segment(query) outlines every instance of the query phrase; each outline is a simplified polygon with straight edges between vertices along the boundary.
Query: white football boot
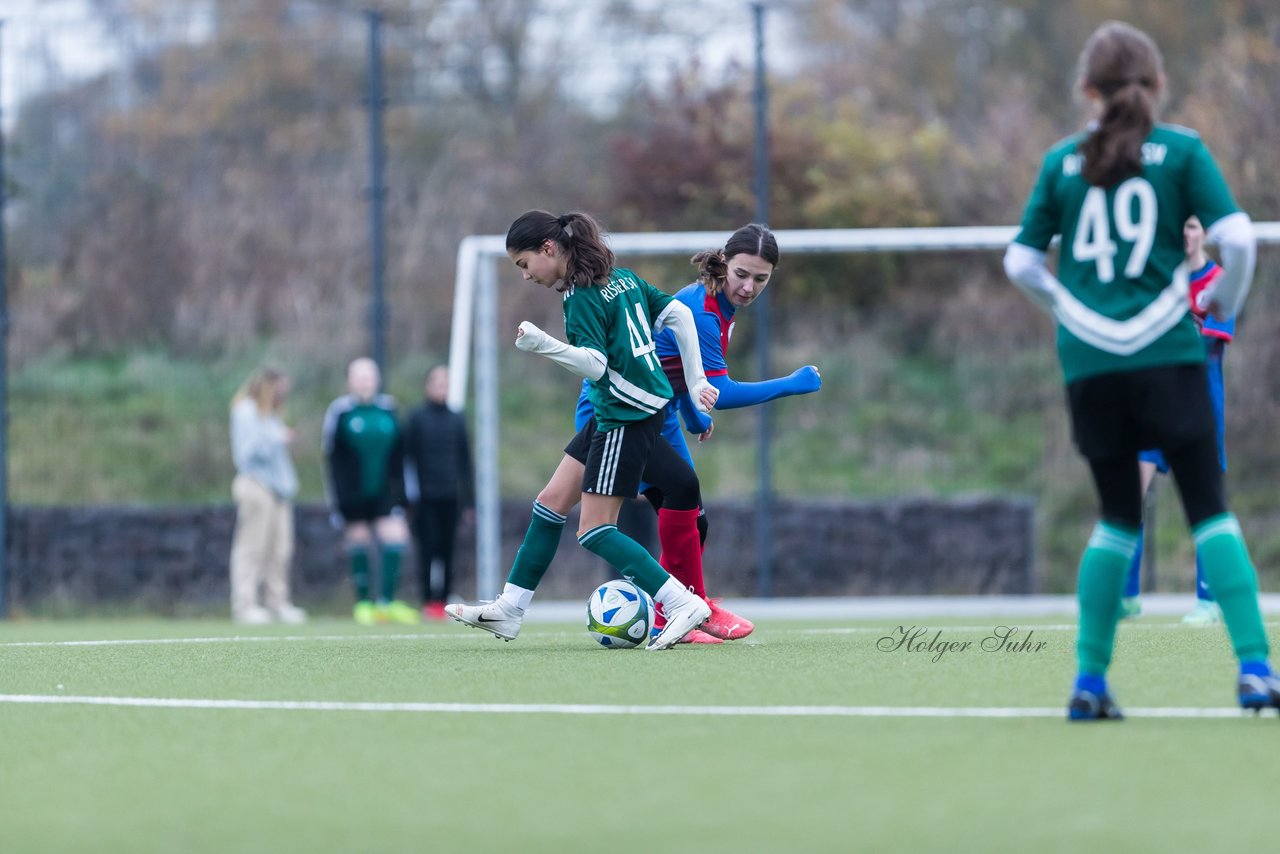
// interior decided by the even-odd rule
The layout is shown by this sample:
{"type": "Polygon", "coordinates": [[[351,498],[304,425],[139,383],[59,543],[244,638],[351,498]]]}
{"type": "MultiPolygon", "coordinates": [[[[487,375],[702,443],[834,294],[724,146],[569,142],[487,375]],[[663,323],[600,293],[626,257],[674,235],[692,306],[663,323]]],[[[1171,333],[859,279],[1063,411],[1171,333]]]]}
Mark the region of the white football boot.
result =
{"type": "Polygon", "coordinates": [[[500,599],[489,602],[477,605],[453,604],[445,605],[444,612],[455,620],[486,631],[505,641],[510,641],[516,638],[520,630],[524,612],[509,606],[500,599]]]}
{"type": "Polygon", "coordinates": [[[686,590],[680,589],[680,595],[665,603],[663,607],[666,617],[666,625],[651,641],[646,648],[647,651],[658,651],[668,649],[681,641],[684,637],[707,621],[711,615],[711,608],[702,598],[686,590]]]}

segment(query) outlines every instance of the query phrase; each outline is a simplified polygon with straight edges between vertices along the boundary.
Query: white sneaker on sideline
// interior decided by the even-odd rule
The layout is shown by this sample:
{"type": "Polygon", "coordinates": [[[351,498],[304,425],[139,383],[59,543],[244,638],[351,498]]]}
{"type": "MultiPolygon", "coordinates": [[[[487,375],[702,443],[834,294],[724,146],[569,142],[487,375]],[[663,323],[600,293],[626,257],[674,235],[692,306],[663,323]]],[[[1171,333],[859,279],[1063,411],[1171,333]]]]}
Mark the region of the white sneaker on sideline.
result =
{"type": "Polygon", "coordinates": [[[259,606],[250,606],[233,614],[233,621],[242,625],[264,625],[272,623],[272,616],[271,612],[259,606]]]}
{"type": "Polygon", "coordinates": [[[274,616],[277,621],[285,624],[296,625],[305,623],[307,619],[307,614],[305,610],[287,602],[274,609],[274,616]]]}
{"type": "Polygon", "coordinates": [[[520,630],[524,613],[508,606],[500,599],[493,601],[477,605],[451,604],[446,605],[444,610],[447,615],[457,621],[489,632],[506,642],[516,638],[520,630]]]}
{"type": "Polygon", "coordinates": [[[1196,604],[1182,619],[1182,624],[1195,625],[1207,625],[1216,624],[1221,621],[1221,611],[1217,602],[1198,599],[1196,604]]]}
{"type": "Polygon", "coordinates": [[[711,608],[702,598],[690,592],[681,590],[682,595],[674,603],[670,602],[663,604],[667,621],[665,626],[647,646],[645,651],[658,651],[668,649],[681,641],[684,637],[707,621],[711,615],[711,608]]]}

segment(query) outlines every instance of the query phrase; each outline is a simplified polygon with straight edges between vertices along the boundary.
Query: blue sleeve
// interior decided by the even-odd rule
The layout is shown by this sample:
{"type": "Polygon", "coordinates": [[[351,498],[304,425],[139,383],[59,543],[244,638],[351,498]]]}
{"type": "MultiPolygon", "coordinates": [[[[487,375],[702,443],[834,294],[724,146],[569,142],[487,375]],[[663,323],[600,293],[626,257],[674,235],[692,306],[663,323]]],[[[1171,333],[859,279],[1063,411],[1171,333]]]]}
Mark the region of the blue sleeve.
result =
{"type": "Polygon", "coordinates": [[[755,405],[783,397],[817,392],[821,386],[821,378],[814,366],[804,366],[786,377],[759,382],[745,383],[734,381],[726,374],[708,377],[708,381],[719,390],[720,394],[714,408],[718,410],[738,408],[755,405]]]}
{"type": "Polygon", "coordinates": [[[685,392],[678,395],[674,401],[684,422],[686,428],[690,433],[701,434],[711,429],[712,420],[709,414],[704,415],[695,407],[689,394],[685,392]]]}
{"type": "Polygon", "coordinates": [[[582,382],[580,394],[577,404],[575,413],[574,424],[575,431],[581,431],[582,429],[594,415],[594,408],[588,396],[589,383],[585,378],[582,382]]]}

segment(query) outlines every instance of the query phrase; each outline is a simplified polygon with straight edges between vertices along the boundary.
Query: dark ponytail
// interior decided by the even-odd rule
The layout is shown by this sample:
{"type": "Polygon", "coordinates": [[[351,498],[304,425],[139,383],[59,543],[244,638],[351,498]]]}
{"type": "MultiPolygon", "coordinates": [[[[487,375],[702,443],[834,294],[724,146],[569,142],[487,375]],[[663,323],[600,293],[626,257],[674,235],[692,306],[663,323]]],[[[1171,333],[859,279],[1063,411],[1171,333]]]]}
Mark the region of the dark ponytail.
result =
{"type": "Polygon", "coordinates": [[[614,254],[604,242],[599,224],[587,214],[575,211],[558,217],[544,210],[531,210],[519,216],[509,228],[506,239],[506,248],[510,253],[539,249],[549,240],[555,242],[566,254],[566,272],[563,290],[571,286],[605,283],[614,264],[614,254]]]}
{"type": "Polygon", "coordinates": [[[713,295],[718,293],[726,286],[728,273],[727,260],[739,254],[757,256],[776,268],[781,257],[774,234],[764,225],[751,223],[736,230],[722,250],[712,250],[700,252],[691,258],[691,263],[699,269],[698,279],[702,281],[708,293],[713,295]]]}
{"type": "Polygon", "coordinates": [[[1083,83],[1097,90],[1103,101],[1103,113],[1099,122],[1078,149],[1084,158],[1083,176],[1090,185],[1108,187],[1142,172],[1142,147],[1154,126],[1157,97],[1163,72],[1162,57],[1154,42],[1142,31],[1121,22],[1108,22],[1097,29],[1086,43],[1080,59],[1080,77],[1083,83]]]}

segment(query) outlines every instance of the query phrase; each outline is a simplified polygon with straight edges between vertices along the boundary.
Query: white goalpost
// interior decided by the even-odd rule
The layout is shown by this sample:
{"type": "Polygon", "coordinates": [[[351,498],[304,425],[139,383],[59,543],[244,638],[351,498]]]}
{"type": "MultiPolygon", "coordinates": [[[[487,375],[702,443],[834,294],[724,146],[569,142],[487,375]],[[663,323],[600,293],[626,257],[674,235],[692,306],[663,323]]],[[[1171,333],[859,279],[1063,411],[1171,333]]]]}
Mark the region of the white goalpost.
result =
{"type": "MultiPolygon", "coordinates": [[[[458,248],[449,359],[450,379],[448,406],[460,412],[464,408],[471,358],[475,359],[475,448],[477,593],[481,599],[494,598],[500,590],[503,568],[500,549],[499,476],[498,350],[500,337],[497,321],[497,262],[509,263],[502,235],[472,235],[463,239],[458,248]]],[[[1002,250],[1018,232],[1015,226],[793,230],[774,230],[782,254],[965,251],[1002,250]]],[[[606,235],[612,250],[622,259],[639,256],[687,255],[724,244],[729,231],[618,233],[606,235]]],[[[1280,243],[1280,222],[1254,223],[1259,245],[1280,243]]]]}

